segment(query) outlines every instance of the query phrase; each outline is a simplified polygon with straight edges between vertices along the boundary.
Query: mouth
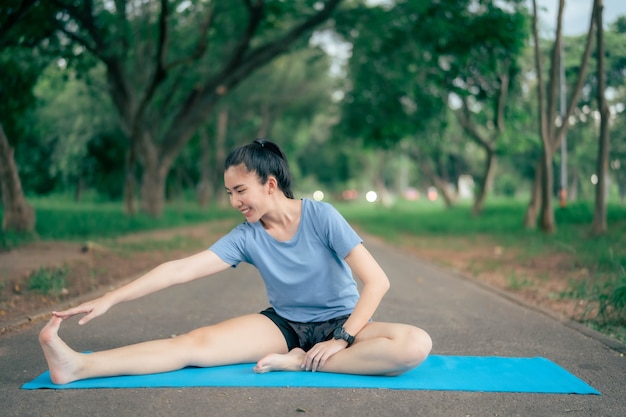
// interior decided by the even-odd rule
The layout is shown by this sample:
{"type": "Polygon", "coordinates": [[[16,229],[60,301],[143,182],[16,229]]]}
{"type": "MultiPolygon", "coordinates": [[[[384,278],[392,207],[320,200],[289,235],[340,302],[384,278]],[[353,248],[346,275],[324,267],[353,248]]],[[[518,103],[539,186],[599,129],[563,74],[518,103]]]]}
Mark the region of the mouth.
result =
{"type": "Polygon", "coordinates": [[[246,218],[250,213],[251,215],[251,209],[249,208],[244,208],[246,209],[241,209],[240,211],[246,218]]]}

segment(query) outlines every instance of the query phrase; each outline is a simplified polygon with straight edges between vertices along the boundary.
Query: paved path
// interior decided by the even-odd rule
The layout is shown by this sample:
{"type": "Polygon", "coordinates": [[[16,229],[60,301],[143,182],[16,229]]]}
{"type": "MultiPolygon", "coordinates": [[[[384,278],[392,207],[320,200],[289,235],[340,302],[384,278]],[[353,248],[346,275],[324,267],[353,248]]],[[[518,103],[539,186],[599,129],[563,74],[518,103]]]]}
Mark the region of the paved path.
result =
{"type": "MultiPolygon", "coordinates": [[[[547,315],[509,300],[472,282],[371,240],[367,245],[385,269],[392,280],[392,286],[377,314],[377,319],[413,323],[427,330],[434,340],[433,353],[456,355],[544,356],[561,365],[602,392],[603,396],[429,391],[405,391],[360,389],[232,388],[162,389],[41,390],[33,391],[20,390],[20,386],[45,370],[46,366],[37,342],[37,333],[44,323],[36,323],[32,328],[0,337],[0,415],[5,416],[246,416],[357,416],[361,417],[412,416],[569,416],[626,416],[626,357],[600,340],[580,332],[547,315]]],[[[74,319],[62,326],[61,334],[72,347],[79,350],[99,350],[144,340],[172,336],[199,326],[266,307],[266,300],[260,279],[252,267],[242,266],[218,276],[167,290],[133,302],[116,306],[106,315],[80,328],[74,319]]]]}

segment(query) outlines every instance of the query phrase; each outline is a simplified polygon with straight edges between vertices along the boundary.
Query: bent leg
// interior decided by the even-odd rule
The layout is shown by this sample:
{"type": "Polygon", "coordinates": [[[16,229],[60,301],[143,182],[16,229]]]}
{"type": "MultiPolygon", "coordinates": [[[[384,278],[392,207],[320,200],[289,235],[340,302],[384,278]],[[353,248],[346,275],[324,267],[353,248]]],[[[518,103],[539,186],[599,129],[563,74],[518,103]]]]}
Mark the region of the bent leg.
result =
{"type": "Polygon", "coordinates": [[[204,367],[257,361],[269,353],[287,353],[287,347],[284,337],[276,325],[268,318],[259,314],[250,314],[198,329],[186,334],[169,339],[156,340],[99,352],[84,354],[74,351],[59,337],[58,332],[62,319],[54,316],[40,333],[39,340],[49,367],[52,381],[58,384],[63,384],[81,379],[106,376],[146,374],[170,371],[189,366],[200,366],[204,367]]]}
{"type": "MultiPolygon", "coordinates": [[[[368,324],[358,334],[353,345],[331,356],[319,371],[335,373],[395,376],[414,368],[423,362],[431,351],[432,343],[430,336],[423,330],[413,326],[402,324],[373,322],[368,324]]],[[[254,368],[256,372],[266,372],[286,370],[295,371],[301,371],[307,353],[297,347],[287,354],[270,354],[260,360],[254,368]]],[[[315,351],[315,347],[310,350],[309,354],[315,351]]]]}
{"type": "Polygon", "coordinates": [[[411,325],[392,323],[370,322],[358,334],[353,345],[349,348],[339,352],[329,358],[321,371],[328,372],[373,375],[383,375],[392,376],[401,374],[416,367],[426,359],[432,348],[432,341],[430,337],[424,330],[411,325]]]}

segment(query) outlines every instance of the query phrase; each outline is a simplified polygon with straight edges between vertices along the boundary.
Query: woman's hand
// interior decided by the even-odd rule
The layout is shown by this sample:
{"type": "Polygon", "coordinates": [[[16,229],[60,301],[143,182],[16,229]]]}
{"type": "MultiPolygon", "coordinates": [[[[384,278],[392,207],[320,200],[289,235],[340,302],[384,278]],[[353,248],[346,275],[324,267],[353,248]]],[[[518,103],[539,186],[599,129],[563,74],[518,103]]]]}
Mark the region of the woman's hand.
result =
{"type": "Polygon", "coordinates": [[[327,360],[336,353],[347,348],[347,341],[336,339],[332,339],[327,341],[321,342],[315,345],[307,352],[301,365],[302,368],[307,371],[315,372],[322,369],[327,360]]]}
{"type": "Polygon", "coordinates": [[[78,306],[62,311],[53,311],[52,314],[63,319],[66,319],[75,315],[87,314],[78,321],[79,325],[85,324],[91,320],[106,313],[113,304],[106,295],[101,297],[94,300],[83,303],[78,306]]]}

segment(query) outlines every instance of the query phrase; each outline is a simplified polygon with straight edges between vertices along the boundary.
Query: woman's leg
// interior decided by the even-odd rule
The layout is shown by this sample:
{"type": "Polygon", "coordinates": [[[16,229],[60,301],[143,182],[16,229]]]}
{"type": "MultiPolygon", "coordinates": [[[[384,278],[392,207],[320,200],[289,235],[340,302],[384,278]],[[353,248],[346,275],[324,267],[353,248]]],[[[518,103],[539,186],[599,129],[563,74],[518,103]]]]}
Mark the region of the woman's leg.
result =
{"type": "Polygon", "coordinates": [[[287,353],[287,347],[284,337],[276,325],[268,318],[259,314],[250,314],[198,329],[186,334],[168,339],[156,340],[104,351],[87,354],[79,353],[73,350],[59,337],[58,332],[62,319],[54,316],[40,333],[39,340],[49,367],[52,382],[62,384],[81,379],[104,376],[143,374],[162,372],[180,369],[186,366],[199,366],[204,367],[238,363],[255,362],[269,353],[287,353]]]}
{"type": "MultiPolygon", "coordinates": [[[[326,372],[371,375],[398,375],[416,367],[425,360],[432,348],[432,342],[430,336],[423,330],[413,326],[402,324],[375,322],[370,322],[359,332],[352,346],[337,353],[330,357],[319,371],[326,372]]],[[[268,372],[278,370],[302,370],[301,365],[304,361],[306,353],[299,349],[295,349],[287,354],[270,354],[260,360],[255,367],[256,372],[268,372]]],[[[308,352],[314,352],[315,346],[308,352]]]]}

